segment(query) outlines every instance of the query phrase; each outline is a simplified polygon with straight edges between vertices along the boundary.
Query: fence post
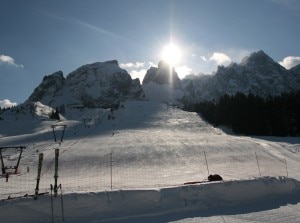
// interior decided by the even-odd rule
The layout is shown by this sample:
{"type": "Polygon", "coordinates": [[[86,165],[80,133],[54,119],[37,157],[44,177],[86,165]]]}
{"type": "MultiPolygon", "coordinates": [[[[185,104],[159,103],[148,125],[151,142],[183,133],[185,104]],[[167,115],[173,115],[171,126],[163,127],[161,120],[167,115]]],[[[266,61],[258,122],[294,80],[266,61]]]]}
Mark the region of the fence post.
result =
{"type": "Polygon", "coordinates": [[[112,178],[112,164],[113,160],[112,159],[112,153],[113,155],[112,151],[110,154],[110,177],[111,189],[112,191],[112,183],[113,185],[112,178]]]}
{"type": "Polygon", "coordinates": [[[260,166],[259,165],[258,158],[256,152],[255,153],[256,159],[259,173],[260,177],[261,175],[260,166]]]}
{"type": "Polygon", "coordinates": [[[209,177],[209,171],[207,159],[205,150],[204,149],[204,154],[207,168],[208,175],[209,177]]]}
{"type": "Polygon", "coordinates": [[[284,157],[284,163],[285,163],[287,178],[288,176],[288,171],[286,159],[284,157]]]}

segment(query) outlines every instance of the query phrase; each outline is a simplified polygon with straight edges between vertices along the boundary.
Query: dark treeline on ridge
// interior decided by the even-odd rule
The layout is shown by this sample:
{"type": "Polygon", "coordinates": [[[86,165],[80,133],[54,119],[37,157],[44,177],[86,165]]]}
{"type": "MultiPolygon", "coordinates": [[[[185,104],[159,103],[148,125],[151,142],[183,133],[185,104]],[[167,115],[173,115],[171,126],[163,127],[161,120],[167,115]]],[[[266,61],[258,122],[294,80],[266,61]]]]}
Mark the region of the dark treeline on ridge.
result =
{"type": "Polygon", "coordinates": [[[217,102],[203,102],[196,104],[186,104],[185,110],[198,112],[208,121],[216,126],[223,125],[231,127],[234,132],[238,134],[261,135],[286,136],[295,136],[300,135],[300,91],[297,92],[285,93],[279,96],[271,96],[264,98],[250,94],[246,95],[238,92],[235,96],[230,96],[226,94],[217,102]]]}

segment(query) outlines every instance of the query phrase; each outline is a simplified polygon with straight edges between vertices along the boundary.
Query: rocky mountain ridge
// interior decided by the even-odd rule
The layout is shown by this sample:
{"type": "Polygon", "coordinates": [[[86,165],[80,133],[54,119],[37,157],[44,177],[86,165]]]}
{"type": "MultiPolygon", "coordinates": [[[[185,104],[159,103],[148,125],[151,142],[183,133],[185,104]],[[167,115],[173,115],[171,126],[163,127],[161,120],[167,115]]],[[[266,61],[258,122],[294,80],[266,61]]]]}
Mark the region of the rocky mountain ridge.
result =
{"type": "Polygon", "coordinates": [[[176,100],[185,103],[197,103],[201,101],[218,100],[222,95],[226,94],[233,95],[237,93],[252,94],[264,97],[271,95],[277,95],[282,93],[300,90],[300,65],[288,70],[287,70],[262,51],[258,51],[243,59],[240,64],[232,63],[225,67],[220,65],[214,75],[190,75],[180,81],[174,68],[162,61],[159,62],[158,67],[151,67],[146,73],[141,85],[139,79],[132,79],[126,70],[120,68],[117,61],[115,60],[84,65],[72,72],[65,78],[61,70],[45,77],[42,82],[34,91],[25,103],[35,102],[38,101],[46,105],[56,107],[63,104],[68,105],[78,105],[88,107],[99,107],[108,108],[120,101],[131,99],[141,99],[160,100],[164,101],[169,100],[173,102],[176,100]]]}
{"type": "Polygon", "coordinates": [[[25,103],[39,101],[44,104],[54,107],[64,104],[71,105],[80,105],[88,107],[109,107],[121,100],[132,99],[141,99],[145,97],[138,78],[133,80],[126,70],[120,68],[117,61],[113,59],[113,61],[100,62],[84,65],[72,72],[65,78],[63,76],[63,72],[59,71],[44,77],[42,82],[34,91],[25,103]]]}
{"type": "Polygon", "coordinates": [[[158,63],[158,67],[152,67],[147,71],[142,83],[144,85],[152,81],[153,82],[160,85],[165,84],[170,85],[174,87],[179,87],[180,83],[180,80],[174,68],[164,61],[163,60],[158,63]]]}
{"type": "Polygon", "coordinates": [[[262,51],[252,53],[250,56],[244,58],[239,64],[235,63],[232,63],[225,67],[223,66],[219,66],[217,72],[213,75],[208,75],[190,76],[182,80],[182,89],[184,93],[183,100],[188,101],[193,103],[203,101],[216,100],[224,94],[233,95],[237,93],[252,94],[264,97],[271,95],[278,95],[282,93],[300,90],[300,65],[297,66],[289,70],[287,70],[262,51]]]}

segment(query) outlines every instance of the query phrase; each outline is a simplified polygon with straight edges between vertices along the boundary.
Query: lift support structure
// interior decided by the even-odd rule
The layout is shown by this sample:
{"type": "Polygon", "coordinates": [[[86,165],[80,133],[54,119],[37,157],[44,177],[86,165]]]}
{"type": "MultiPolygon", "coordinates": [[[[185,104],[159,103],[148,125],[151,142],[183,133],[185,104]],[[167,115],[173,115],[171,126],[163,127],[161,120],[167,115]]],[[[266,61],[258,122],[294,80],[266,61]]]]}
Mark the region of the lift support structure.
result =
{"type": "Polygon", "coordinates": [[[24,149],[26,149],[26,146],[3,146],[5,147],[0,147],[0,152],[1,168],[2,174],[7,174],[7,170],[9,169],[13,169],[14,170],[13,174],[17,174],[20,162],[22,155],[24,149]],[[15,149],[20,152],[19,153],[18,159],[16,165],[12,166],[6,166],[4,162],[3,155],[3,151],[7,150],[8,149],[15,149]]]}

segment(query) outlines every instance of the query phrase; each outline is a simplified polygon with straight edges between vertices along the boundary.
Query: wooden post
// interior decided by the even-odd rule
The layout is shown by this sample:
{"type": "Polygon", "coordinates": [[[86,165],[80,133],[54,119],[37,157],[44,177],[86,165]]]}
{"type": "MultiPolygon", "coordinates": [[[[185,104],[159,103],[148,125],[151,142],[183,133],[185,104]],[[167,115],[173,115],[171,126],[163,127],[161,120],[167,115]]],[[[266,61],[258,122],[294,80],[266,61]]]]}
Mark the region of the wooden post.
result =
{"type": "Polygon", "coordinates": [[[208,175],[209,177],[209,171],[207,159],[205,150],[204,153],[207,169],[208,175]]]}
{"type": "Polygon", "coordinates": [[[259,173],[260,177],[261,175],[260,166],[259,165],[258,158],[256,152],[255,153],[256,159],[259,173]]]}

